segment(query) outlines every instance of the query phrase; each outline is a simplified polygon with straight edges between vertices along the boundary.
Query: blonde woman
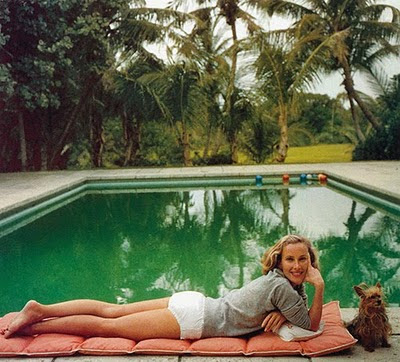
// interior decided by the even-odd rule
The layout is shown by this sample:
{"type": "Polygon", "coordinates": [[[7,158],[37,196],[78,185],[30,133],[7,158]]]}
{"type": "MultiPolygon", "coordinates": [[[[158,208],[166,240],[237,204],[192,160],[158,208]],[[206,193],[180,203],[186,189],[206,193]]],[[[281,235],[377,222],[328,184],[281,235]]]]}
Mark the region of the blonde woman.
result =
{"type": "Polygon", "coordinates": [[[318,260],[316,252],[307,238],[296,235],[287,235],[266,251],[262,259],[263,275],[241,288],[233,290],[221,298],[209,298],[200,293],[190,291],[177,293],[168,298],[144,301],[123,305],[112,304],[94,300],[75,300],[48,305],[44,305],[30,300],[23,309],[2,332],[6,339],[16,334],[66,333],[85,336],[120,337],[132,339],[137,341],[152,338],[194,339],[221,336],[237,336],[260,330],[276,332],[286,320],[297,326],[310,330],[316,331],[320,324],[323,302],[324,282],[319,270],[318,260]],[[305,281],[314,286],[315,291],[311,309],[307,308],[307,297],[304,290],[305,281]]]}

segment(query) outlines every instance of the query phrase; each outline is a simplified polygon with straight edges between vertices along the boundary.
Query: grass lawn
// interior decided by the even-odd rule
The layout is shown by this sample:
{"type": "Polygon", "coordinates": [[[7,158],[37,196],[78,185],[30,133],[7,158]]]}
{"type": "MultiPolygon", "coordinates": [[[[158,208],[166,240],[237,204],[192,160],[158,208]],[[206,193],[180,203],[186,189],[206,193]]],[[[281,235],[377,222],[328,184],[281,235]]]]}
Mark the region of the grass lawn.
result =
{"type": "MultiPolygon", "coordinates": [[[[289,148],[287,157],[285,161],[286,164],[293,163],[291,164],[300,163],[318,163],[341,162],[352,162],[352,152],[354,148],[354,144],[321,144],[317,145],[300,147],[291,147],[289,148]]],[[[254,164],[254,162],[245,154],[239,151],[239,164],[254,164]]]]}
{"type": "Polygon", "coordinates": [[[319,145],[300,147],[293,147],[289,148],[287,157],[284,163],[314,163],[337,162],[348,162],[352,161],[352,152],[354,148],[354,144],[323,144],[319,145]]]}
{"type": "MultiPolygon", "coordinates": [[[[309,163],[352,162],[352,152],[355,146],[352,144],[319,144],[319,145],[296,147],[290,147],[285,162],[286,164],[309,163]]],[[[251,165],[256,163],[244,152],[239,151],[239,160],[238,164],[243,165],[251,165]]],[[[191,157],[195,157],[195,152],[191,150],[191,157]]],[[[268,160],[264,163],[267,164],[272,161],[268,160]]],[[[199,154],[202,154],[203,150],[200,150],[199,154]]]]}

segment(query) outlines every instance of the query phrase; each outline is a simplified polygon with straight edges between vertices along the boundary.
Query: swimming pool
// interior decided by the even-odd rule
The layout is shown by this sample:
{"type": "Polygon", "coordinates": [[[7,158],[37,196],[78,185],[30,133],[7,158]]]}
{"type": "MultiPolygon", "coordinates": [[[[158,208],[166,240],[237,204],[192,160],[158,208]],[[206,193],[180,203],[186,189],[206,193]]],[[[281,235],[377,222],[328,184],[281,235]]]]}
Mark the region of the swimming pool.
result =
{"type": "Polygon", "coordinates": [[[108,183],[93,182],[46,200],[44,206],[36,205],[34,211],[24,210],[21,217],[9,217],[0,240],[0,280],[3,292],[0,296],[0,314],[19,309],[31,298],[48,303],[74,298],[92,298],[121,303],[169,295],[174,291],[194,289],[211,296],[220,296],[230,289],[238,287],[260,275],[259,259],[265,249],[286,233],[293,232],[308,235],[320,251],[323,275],[327,284],[325,301],[340,300],[342,307],[356,306],[357,300],[351,286],[360,282],[374,283],[379,280],[387,289],[390,303],[398,306],[400,299],[399,277],[400,255],[400,234],[398,205],[385,201],[378,205],[374,198],[363,199],[362,193],[357,190],[349,198],[345,185],[324,187],[313,180],[309,186],[292,183],[288,186],[282,186],[281,179],[272,179],[261,187],[254,186],[254,179],[241,178],[234,180],[178,180],[171,183],[150,182],[134,183],[127,181],[108,183]]]}

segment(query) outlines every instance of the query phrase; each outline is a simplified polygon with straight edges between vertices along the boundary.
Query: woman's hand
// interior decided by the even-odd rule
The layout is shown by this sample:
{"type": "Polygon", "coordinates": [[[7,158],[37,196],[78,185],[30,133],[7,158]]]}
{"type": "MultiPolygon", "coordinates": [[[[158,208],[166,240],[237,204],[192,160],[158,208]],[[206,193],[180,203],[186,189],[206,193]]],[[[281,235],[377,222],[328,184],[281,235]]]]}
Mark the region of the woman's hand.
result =
{"type": "Polygon", "coordinates": [[[322,313],[322,309],[324,293],[324,281],[319,270],[313,267],[311,263],[311,259],[309,257],[309,263],[307,271],[305,278],[305,281],[313,285],[315,290],[313,301],[311,307],[309,311],[309,315],[311,323],[310,328],[313,331],[317,331],[321,320],[322,313]]]}
{"type": "Polygon", "coordinates": [[[313,267],[311,263],[311,259],[309,256],[309,259],[307,271],[304,281],[309,283],[313,285],[315,287],[320,286],[324,286],[324,281],[321,274],[319,270],[313,267]]]}
{"type": "Polygon", "coordinates": [[[264,320],[261,325],[265,332],[272,332],[276,333],[282,325],[286,320],[286,319],[281,312],[277,311],[273,311],[268,314],[264,320]]]}

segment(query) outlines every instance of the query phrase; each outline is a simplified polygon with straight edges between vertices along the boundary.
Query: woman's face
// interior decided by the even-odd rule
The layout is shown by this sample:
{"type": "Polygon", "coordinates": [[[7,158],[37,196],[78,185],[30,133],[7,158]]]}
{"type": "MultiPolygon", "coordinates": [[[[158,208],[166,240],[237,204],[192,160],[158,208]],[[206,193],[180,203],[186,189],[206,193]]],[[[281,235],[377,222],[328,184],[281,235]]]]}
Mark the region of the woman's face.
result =
{"type": "Polygon", "coordinates": [[[310,258],[307,246],[303,243],[297,243],[293,244],[289,244],[283,247],[281,257],[281,261],[278,266],[282,271],[287,279],[291,282],[292,285],[300,285],[304,281],[307,271],[308,267],[309,259],[310,258]]]}

